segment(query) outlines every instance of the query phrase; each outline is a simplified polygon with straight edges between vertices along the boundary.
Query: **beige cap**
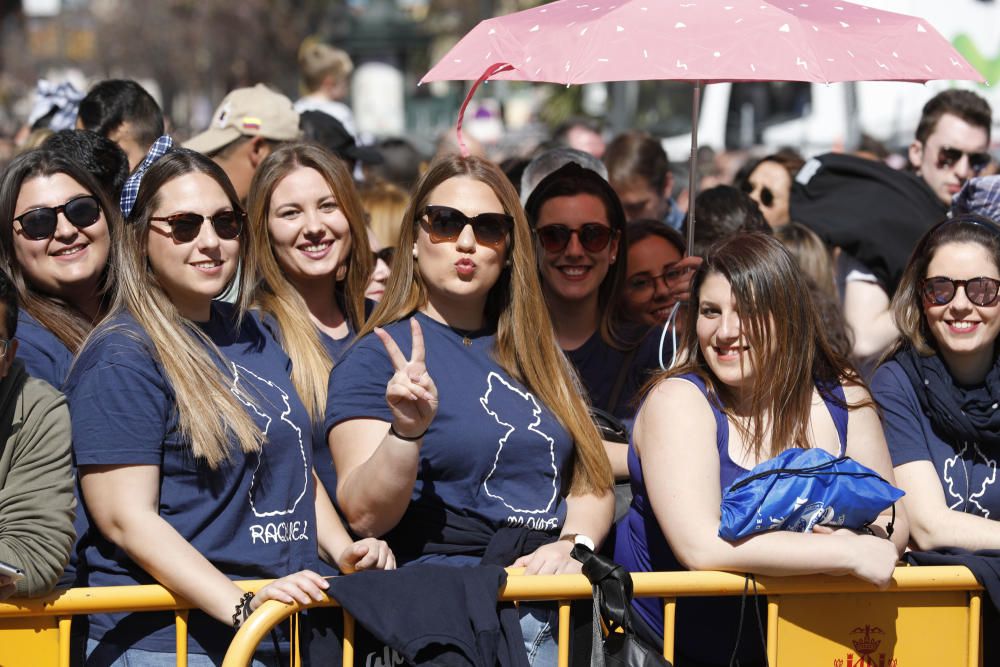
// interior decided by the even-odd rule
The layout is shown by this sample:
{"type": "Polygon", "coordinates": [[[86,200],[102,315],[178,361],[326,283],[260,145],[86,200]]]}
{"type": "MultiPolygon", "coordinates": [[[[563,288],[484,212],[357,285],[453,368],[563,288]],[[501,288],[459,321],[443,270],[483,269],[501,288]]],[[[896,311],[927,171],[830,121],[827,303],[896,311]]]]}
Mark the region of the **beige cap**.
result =
{"type": "Polygon", "coordinates": [[[300,139],[299,114],[294,110],[291,100],[285,96],[272,90],[263,84],[259,83],[252,87],[233,90],[224,99],[214,113],[211,125],[208,129],[185,142],[183,147],[205,154],[212,154],[242,136],[257,136],[280,141],[300,139]]]}

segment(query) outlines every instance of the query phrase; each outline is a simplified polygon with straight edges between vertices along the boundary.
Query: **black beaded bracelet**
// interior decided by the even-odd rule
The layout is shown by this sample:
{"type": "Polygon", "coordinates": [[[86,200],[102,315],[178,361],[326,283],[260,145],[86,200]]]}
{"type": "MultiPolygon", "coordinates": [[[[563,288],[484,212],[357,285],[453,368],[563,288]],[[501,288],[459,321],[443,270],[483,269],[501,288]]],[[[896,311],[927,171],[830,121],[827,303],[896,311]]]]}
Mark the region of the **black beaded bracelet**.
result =
{"type": "Polygon", "coordinates": [[[243,621],[245,621],[249,616],[251,612],[250,607],[250,602],[256,595],[252,592],[247,592],[242,595],[240,600],[235,607],[235,610],[232,618],[233,622],[233,629],[237,631],[243,621]]]}
{"type": "Polygon", "coordinates": [[[409,442],[415,442],[421,440],[426,434],[428,429],[424,429],[426,430],[417,436],[409,437],[399,434],[394,428],[394,426],[390,423],[389,434],[398,439],[409,442]]]}

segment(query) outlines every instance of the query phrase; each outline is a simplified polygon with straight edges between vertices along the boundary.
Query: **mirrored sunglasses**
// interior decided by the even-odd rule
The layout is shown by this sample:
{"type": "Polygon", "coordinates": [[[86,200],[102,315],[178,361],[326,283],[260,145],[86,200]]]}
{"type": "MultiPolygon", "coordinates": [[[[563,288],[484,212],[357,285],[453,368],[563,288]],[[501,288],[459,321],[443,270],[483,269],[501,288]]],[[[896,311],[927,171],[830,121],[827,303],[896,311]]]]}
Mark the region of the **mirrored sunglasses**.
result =
{"type": "Polygon", "coordinates": [[[100,206],[96,198],[90,195],[80,195],[59,206],[51,207],[42,207],[30,210],[15,218],[14,221],[19,222],[23,235],[33,240],[40,240],[49,238],[53,236],[58,224],[58,216],[61,211],[70,223],[77,228],[86,228],[96,223],[100,216],[101,212],[100,206]]]}
{"type": "Polygon", "coordinates": [[[940,276],[927,278],[922,285],[922,295],[927,303],[936,306],[946,305],[953,300],[959,287],[963,287],[969,301],[976,305],[985,307],[995,305],[1000,291],[1000,280],[987,277],[978,277],[967,280],[958,280],[940,276]]]}
{"type": "Polygon", "coordinates": [[[596,253],[604,250],[608,245],[613,235],[611,227],[598,223],[586,223],[575,230],[565,225],[555,224],[535,228],[535,232],[545,252],[556,253],[563,251],[568,245],[572,236],[576,234],[580,244],[587,252],[596,253]]]}
{"type": "Polygon", "coordinates": [[[456,209],[447,206],[435,205],[427,205],[421,212],[420,224],[428,233],[433,243],[454,242],[458,240],[462,232],[467,225],[471,226],[477,243],[496,249],[502,248],[513,229],[513,217],[505,213],[483,213],[471,217],[456,209]]]}
{"type": "Polygon", "coordinates": [[[232,240],[238,238],[242,231],[245,215],[242,211],[234,210],[230,210],[217,213],[211,216],[205,216],[192,212],[179,213],[164,217],[151,217],[150,220],[165,222],[170,226],[170,236],[179,243],[188,243],[194,241],[200,233],[202,224],[205,220],[210,220],[216,234],[222,240],[232,240]]]}

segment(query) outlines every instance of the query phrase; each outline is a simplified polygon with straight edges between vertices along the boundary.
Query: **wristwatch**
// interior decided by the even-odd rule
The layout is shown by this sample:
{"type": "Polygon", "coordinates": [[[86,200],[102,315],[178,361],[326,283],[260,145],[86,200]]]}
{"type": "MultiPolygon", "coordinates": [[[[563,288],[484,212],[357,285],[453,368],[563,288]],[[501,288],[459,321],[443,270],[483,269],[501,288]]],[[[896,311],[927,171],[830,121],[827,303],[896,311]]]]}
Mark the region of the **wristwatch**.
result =
{"type": "Polygon", "coordinates": [[[560,536],[559,540],[571,541],[575,544],[579,544],[587,547],[592,551],[596,551],[595,543],[589,536],[578,533],[569,533],[560,536]]]}

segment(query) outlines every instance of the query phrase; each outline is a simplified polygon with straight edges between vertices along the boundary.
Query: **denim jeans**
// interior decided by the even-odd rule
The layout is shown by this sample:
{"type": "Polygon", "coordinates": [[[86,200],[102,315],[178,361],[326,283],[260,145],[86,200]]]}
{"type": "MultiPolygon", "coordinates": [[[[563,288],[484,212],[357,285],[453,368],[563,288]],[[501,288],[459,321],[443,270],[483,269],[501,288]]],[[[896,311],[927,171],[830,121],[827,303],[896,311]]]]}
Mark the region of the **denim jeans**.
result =
{"type": "Polygon", "coordinates": [[[531,667],[554,667],[558,662],[558,646],[556,641],[558,622],[558,607],[554,604],[520,604],[519,609],[521,626],[525,648],[531,667]]]}
{"type": "MultiPolygon", "coordinates": [[[[176,667],[177,662],[176,653],[156,652],[132,648],[123,648],[101,643],[92,638],[88,638],[86,652],[87,652],[86,667],[176,667]]],[[[259,651],[255,655],[251,663],[252,667],[271,667],[288,663],[286,658],[277,657],[273,651],[259,651]]],[[[188,653],[188,667],[218,667],[222,660],[216,661],[206,654],[188,653]]]]}

